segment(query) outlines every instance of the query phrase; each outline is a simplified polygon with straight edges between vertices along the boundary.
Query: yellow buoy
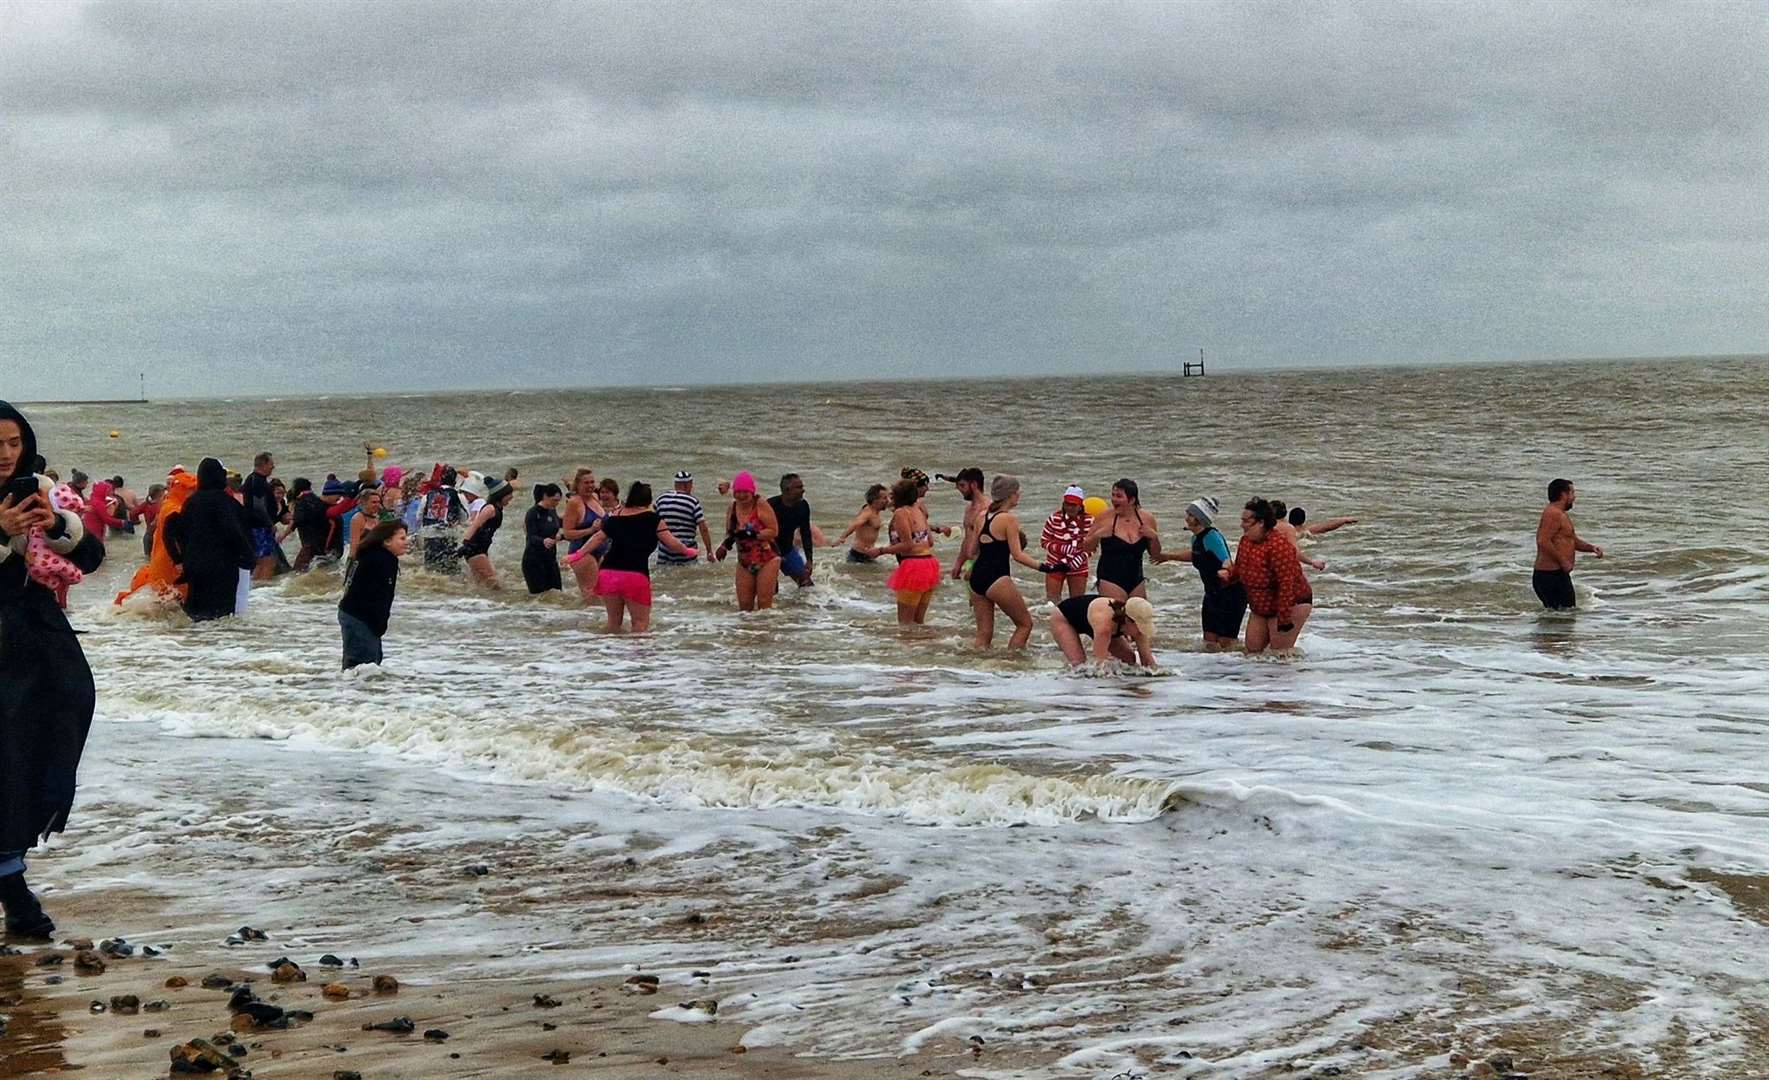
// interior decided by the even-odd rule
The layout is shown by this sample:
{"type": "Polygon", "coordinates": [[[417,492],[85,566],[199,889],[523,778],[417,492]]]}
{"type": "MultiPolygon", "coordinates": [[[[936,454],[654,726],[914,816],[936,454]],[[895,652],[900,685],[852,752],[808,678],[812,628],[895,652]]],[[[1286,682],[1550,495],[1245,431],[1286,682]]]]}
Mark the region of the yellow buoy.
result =
{"type": "Polygon", "coordinates": [[[109,438],[114,439],[120,438],[121,434],[120,430],[112,429],[109,433],[109,438]]]}
{"type": "Polygon", "coordinates": [[[386,448],[382,447],[375,447],[372,452],[373,457],[380,459],[388,456],[388,452],[386,448]]]}
{"type": "Polygon", "coordinates": [[[1089,496],[1083,502],[1085,512],[1090,516],[1097,516],[1105,512],[1110,504],[1103,498],[1096,496],[1089,496]]]}

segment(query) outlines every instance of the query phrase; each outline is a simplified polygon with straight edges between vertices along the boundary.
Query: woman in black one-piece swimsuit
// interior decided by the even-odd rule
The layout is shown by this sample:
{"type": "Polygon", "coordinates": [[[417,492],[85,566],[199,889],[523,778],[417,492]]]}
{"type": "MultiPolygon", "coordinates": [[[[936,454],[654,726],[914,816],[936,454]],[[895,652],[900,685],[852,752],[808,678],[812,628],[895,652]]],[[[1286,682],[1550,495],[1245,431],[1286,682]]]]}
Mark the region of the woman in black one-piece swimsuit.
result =
{"type": "Polygon", "coordinates": [[[978,551],[969,578],[972,605],[977,627],[975,643],[978,648],[988,648],[992,645],[995,611],[997,607],[1013,621],[1015,628],[1009,642],[1009,648],[1022,648],[1028,643],[1033,627],[1031,614],[1010,573],[1010,559],[1037,570],[1041,563],[1023,550],[1024,538],[1013,510],[1020,500],[1020,482],[1012,476],[997,475],[990,486],[991,502],[979,530],[978,551]]]}
{"type": "Polygon", "coordinates": [[[1121,478],[1112,488],[1112,508],[1096,518],[1093,529],[1083,543],[1083,548],[1090,552],[1098,550],[1096,587],[1099,594],[1120,601],[1132,596],[1147,597],[1147,585],[1143,569],[1144,555],[1160,561],[1161,549],[1157,520],[1153,514],[1141,508],[1135,481],[1121,478]]]}

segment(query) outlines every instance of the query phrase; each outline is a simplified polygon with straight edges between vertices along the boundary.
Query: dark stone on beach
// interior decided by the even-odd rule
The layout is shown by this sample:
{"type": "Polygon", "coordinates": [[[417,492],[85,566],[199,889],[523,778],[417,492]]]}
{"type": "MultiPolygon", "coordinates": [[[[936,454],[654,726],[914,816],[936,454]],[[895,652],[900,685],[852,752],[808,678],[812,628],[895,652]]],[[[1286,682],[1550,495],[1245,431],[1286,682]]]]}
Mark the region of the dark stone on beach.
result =
{"type": "Polygon", "coordinates": [[[625,985],[634,986],[649,986],[655,988],[659,983],[659,977],[652,974],[637,974],[629,977],[625,981],[625,985]]]}
{"type": "Polygon", "coordinates": [[[59,985],[64,981],[63,976],[57,975],[46,976],[44,980],[44,985],[59,985]]]}
{"type": "Polygon", "coordinates": [[[89,1011],[94,1014],[101,1014],[107,1011],[107,1006],[103,1002],[94,1000],[89,1004],[89,1011]]]}
{"type": "Polygon", "coordinates": [[[426,1030],[423,1034],[423,1038],[427,1040],[438,1042],[447,1040],[450,1036],[448,1032],[441,1029],[433,1028],[426,1030]]]}
{"type": "Polygon", "coordinates": [[[363,1080],[362,1076],[359,1072],[351,1070],[335,1070],[332,1075],[332,1080],[363,1080]]]}
{"type": "Polygon", "coordinates": [[[249,1020],[250,1027],[259,1029],[286,1028],[289,1022],[289,1018],[285,1010],[278,1006],[263,1002],[253,1001],[242,1004],[236,1011],[237,1017],[249,1020]]]}
{"type": "Polygon", "coordinates": [[[236,1037],[230,1032],[223,1032],[213,1036],[209,1041],[216,1046],[229,1046],[234,1045],[237,1041],[236,1037]]]}
{"type": "Polygon", "coordinates": [[[681,1009],[701,1012],[710,1016],[716,1016],[718,1011],[718,1002],[713,999],[698,999],[680,1004],[681,1009]]]}
{"type": "Polygon", "coordinates": [[[21,950],[5,944],[0,943],[0,957],[8,957],[22,955],[21,950]]]}
{"type": "Polygon", "coordinates": [[[219,973],[211,973],[203,978],[200,985],[206,989],[224,989],[234,985],[234,980],[219,973]]]}
{"type": "Polygon", "coordinates": [[[173,975],[167,978],[164,984],[164,988],[171,989],[179,989],[187,987],[189,983],[188,979],[182,976],[173,975]]]}
{"type": "Polygon", "coordinates": [[[105,973],[106,963],[93,951],[81,951],[75,954],[74,963],[74,969],[77,974],[86,975],[93,975],[105,973]]]}
{"type": "Polygon", "coordinates": [[[547,994],[534,994],[533,999],[534,1007],[545,1009],[557,1008],[561,1006],[561,1002],[547,994]]]}
{"type": "Polygon", "coordinates": [[[60,966],[64,960],[63,954],[52,952],[39,955],[34,962],[34,965],[38,967],[49,967],[60,966]]]}
{"type": "Polygon", "coordinates": [[[228,1008],[233,1011],[239,1011],[247,1005],[258,1001],[257,996],[249,986],[242,985],[235,988],[229,998],[228,1008]]]}
{"type": "Polygon", "coordinates": [[[558,1026],[556,1023],[548,1022],[543,1022],[541,1026],[544,1031],[551,1031],[556,1030],[558,1026]]]}
{"type": "Polygon", "coordinates": [[[542,1060],[548,1061],[555,1065],[560,1065],[568,1063],[571,1059],[571,1052],[560,1049],[553,1049],[542,1055],[542,1060]]]}
{"type": "Polygon", "coordinates": [[[236,1042],[227,1048],[227,1053],[236,1058],[240,1058],[248,1055],[249,1051],[247,1047],[236,1042]]]}
{"type": "Polygon", "coordinates": [[[333,954],[328,953],[321,956],[318,961],[318,966],[325,967],[344,967],[344,961],[340,958],[333,954]]]}
{"type": "Polygon", "coordinates": [[[143,1011],[150,1013],[154,1013],[166,1011],[169,1007],[169,1003],[164,1000],[155,1000],[142,1005],[143,1011]]]}
{"type": "Polygon", "coordinates": [[[382,994],[397,994],[400,988],[397,978],[390,975],[375,975],[372,981],[372,987],[375,993],[382,994]]]}
{"type": "Polygon", "coordinates": [[[143,1030],[143,1037],[150,1040],[160,1038],[162,1033],[159,1029],[148,1028],[143,1030]]]}
{"type": "Polygon", "coordinates": [[[487,876],[490,872],[488,867],[482,864],[476,864],[466,867],[466,872],[469,876],[480,877],[487,876]]]}
{"type": "Polygon", "coordinates": [[[194,1039],[187,1043],[176,1046],[170,1051],[170,1071],[176,1073],[206,1073],[230,1069],[231,1061],[206,1040],[194,1039]]]}
{"type": "Polygon", "coordinates": [[[698,912],[694,912],[687,915],[683,920],[685,924],[692,925],[702,925],[706,923],[708,918],[703,914],[698,912]]]}
{"type": "Polygon", "coordinates": [[[712,977],[712,973],[705,971],[695,971],[691,973],[691,978],[708,979],[712,977]]]}
{"type": "Polygon", "coordinates": [[[103,954],[115,958],[125,958],[133,956],[135,951],[135,947],[121,938],[107,939],[99,944],[98,951],[103,954]]]}
{"type": "Polygon", "coordinates": [[[148,958],[162,956],[163,950],[152,945],[142,946],[142,955],[148,958]]]}
{"type": "Polygon", "coordinates": [[[1509,1054],[1494,1054],[1487,1059],[1487,1063],[1500,1073],[1508,1073],[1514,1070],[1514,1057],[1509,1054]]]}
{"type": "Polygon", "coordinates": [[[393,1019],[363,1026],[361,1030],[386,1032],[400,1034],[409,1034],[415,1030],[415,1024],[408,1017],[397,1017],[393,1019]]]}
{"type": "Polygon", "coordinates": [[[268,934],[263,931],[254,929],[249,926],[243,926],[235,933],[238,937],[247,942],[263,942],[268,940],[268,934]]]}
{"type": "Polygon", "coordinates": [[[109,1004],[112,1012],[121,1015],[134,1015],[140,1013],[140,1002],[137,995],[128,994],[111,997],[109,1004]]]}

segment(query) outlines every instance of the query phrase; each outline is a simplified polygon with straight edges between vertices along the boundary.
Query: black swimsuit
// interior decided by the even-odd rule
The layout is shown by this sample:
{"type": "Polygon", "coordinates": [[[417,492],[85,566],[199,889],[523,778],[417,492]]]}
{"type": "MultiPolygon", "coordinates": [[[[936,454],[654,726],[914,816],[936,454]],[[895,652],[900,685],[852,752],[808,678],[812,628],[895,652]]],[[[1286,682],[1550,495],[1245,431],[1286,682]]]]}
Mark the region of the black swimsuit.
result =
{"type": "Polygon", "coordinates": [[[482,524],[470,539],[460,545],[460,557],[464,559],[487,554],[495,536],[503,521],[503,511],[501,507],[494,507],[494,514],[482,524]]]}
{"type": "Polygon", "coordinates": [[[988,590],[994,583],[1010,574],[1009,562],[1010,554],[1007,542],[993,537],[989,531],[997,514],[986,514],[979,536],[978,550],[969,579],[971,589],[977,596],[986,597],[988,590]]]}
{"type": "MultiPolygon", "coordinates": [[[[1088,611],[1093,602],[1103,598],[1098,594],[1086,594],[1065,599],[1058,604],[1058,610],[1071,627],[1079,634],[1090,638],[1094,636],[1093,628],[1088,618],[1088,611]]],[[[1125,636],[1120,622],[1115,622],[1113,638],[1125,636]]]]}
{"type": "Polygon", "coordinates": [[[1103,538],[1100,543],[1097,576],[1098,582],[1106,582],[1116,585],[1129,594],[1144,582],[1143,557],[1149,546],[1148,537],[1142,536],[1133,544],[1112,533],[1103,538]]]}

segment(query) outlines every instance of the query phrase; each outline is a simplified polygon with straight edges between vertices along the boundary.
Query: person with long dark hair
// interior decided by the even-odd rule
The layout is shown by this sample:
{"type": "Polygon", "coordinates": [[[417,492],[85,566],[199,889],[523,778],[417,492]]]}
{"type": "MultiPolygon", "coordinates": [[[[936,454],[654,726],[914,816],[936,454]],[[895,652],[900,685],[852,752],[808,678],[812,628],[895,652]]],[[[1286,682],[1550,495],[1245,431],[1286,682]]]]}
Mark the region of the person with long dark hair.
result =
{"type": "Polygon", "coordinates": [[[102,542],[86,535],[78,515],[52,508],[33,429],[24,416],[8,403],[0,402],[0,672],[0,846],[0,905],[8,936],[47,941],[56,929],[26,882],[25,854],[42,839],[65,828],[74,799],[76,775],[95,708],[95,683],[81,646],[50,588],[33,576],[26,558],[32,542],[40,542],[87,574],[96,570],[105,557],[102,542]]]}
{"type": "Polygon", "coordinates": [[[1089,552],[1098,551],[1096,588],[1098,593],[1111,599],[1124,600],[1134,596],[1147,597],[1147,587],[1143,563],[1145,555],[1161,562],[1161,549],[1158,523],[1154,515],[1141,507],[1137,483],[1125,477],[1111,487],[1111,506],[1097,517],[1082,547],[1089,552]]]}
{"type": "Polygon", "coordinates": [[[364,664],[380,665],[383,660],[382,642],[387,629],[399,571],[399,559],[408,551],[409,539],[407,527],[402,520],[376,523],[362,539],[347,577],[345,589],[338,608],[343,650],[343,669],[348,670],[364,664]]]}
{"type": "Polygon", "coordinates": [[[183,608],[193,621],[207,621],[235,615],[241,569],[252,564],[253,553],[242,510],[228,490],[226,469],[218,459],[204,458],[197,468],[197,489],[179,510],[167,519],[163,535],[173,562],[181,567],[179,582],[189,587],[183,608]]]}

